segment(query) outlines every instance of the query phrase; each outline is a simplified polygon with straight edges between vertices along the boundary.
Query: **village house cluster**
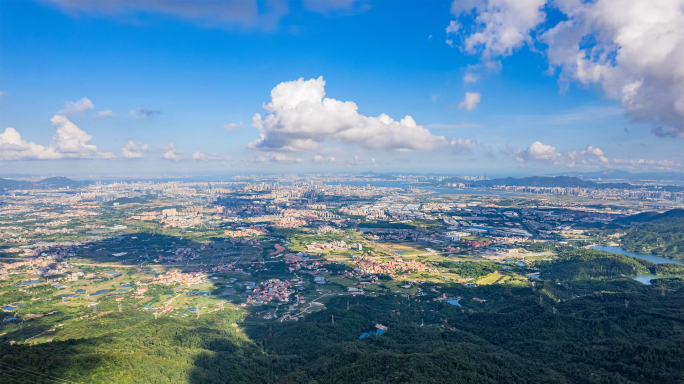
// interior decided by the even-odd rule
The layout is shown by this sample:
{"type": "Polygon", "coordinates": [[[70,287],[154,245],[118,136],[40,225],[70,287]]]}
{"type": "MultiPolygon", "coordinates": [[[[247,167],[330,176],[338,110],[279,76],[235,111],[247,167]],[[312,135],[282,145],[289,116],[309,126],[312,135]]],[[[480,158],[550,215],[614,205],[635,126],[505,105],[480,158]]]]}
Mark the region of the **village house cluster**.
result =
{"type": "Polygon", "coordinates": [[[251,226],[247,228],[238,228],[234,230],[228,230],[224,231],[224,234],[229,237],[246,237],[259,236],[268,233],[268,232],[265,228],[257,226],[251,226]]]}
{"type": "Polygon", "coordinates": [[[436,272],[425,264],[414,260],[403,260],[399,258],[394,259],[393,261],[385,262],[374,259],[361,256],[353,255],[352,260],[359,265],[361,272],[368,275],[377,274],[396,275],[397,273],[414,271],[423,272],[423,271],[436,272]]]}
{"type": "Polygon", "coordinates": [[[289,301],[290,295],[294,294],[295,290],[290,288],[291,284],[289,280],[282,281],[279,279],[270,279],[253,288],[254,289],[248,297],[247,304],[258,305],[274,301],[285,303],[289,301]]]}
{"type": "Polygon", "coordinates": [[[350,245],[343,240],[333,241],[329,243],[318,243],[314,242],[306,246],[306,252],[322,252],[334,250],[341,250],[350,248],[350,245]]]}
{"type": "Polygon", "coordinates": [[[236,267],[234,263],[229,263],[231,264],[222,264],[212,268],[210,272],[242,272],[243,270],[242,268],[236,267]]]}
{"type": "Polygon", "coordinates": [[[298,271],[315,276],[323,273],[327,273],[329,271],[324,267],[331,262],[324,260],[310,260],[308,256],[305,252],[299,252],[297,253],[289,253],[284,256],[284,260],[287,264],[288,268],[290,272],[296,272],[298,271]]]}
{"type": "Polygon", "coordinates": [[[142,282],[135,283],[139,286],[146,286],[151,284],[170,285],[188,285],[199,284],[204,282],[206,278],[206,274],[202,272],[193,272],[185,273],[178,270],[174,270],[166,274],[159,275],[155,277],[150,281],[146,283],[140,283],[142,282]]]}

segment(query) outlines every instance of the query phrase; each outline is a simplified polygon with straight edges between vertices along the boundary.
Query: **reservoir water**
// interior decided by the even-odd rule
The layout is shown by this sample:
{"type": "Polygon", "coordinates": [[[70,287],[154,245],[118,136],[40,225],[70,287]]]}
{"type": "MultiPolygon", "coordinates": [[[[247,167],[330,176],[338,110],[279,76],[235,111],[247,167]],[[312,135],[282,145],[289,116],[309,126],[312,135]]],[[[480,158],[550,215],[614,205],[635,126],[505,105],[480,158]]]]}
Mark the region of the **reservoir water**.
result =
{"type": "Polygon", "coordinates": [[[611,253],[625,255],[649,261],[656,264],[674,263],[675,264],[684,264],[683,261],[669,259],[664,257],[649,254],[645,254],[630,252],[624,250],[620,247],[614,246],[595,246],[591,248],[594,249],[611,253]]]}
{"type": "Polygon", "coordinates": [[[445,302],[455,306],[463,306],[459,303],[460,299],[451,299],[453,300],[448,300],[445,302]]]}
{"type": "Polygon", "coordinates": [[[379,336],[383,334],[385,332],[381,329],[377,329],[365,332],[364,332],[360,335],[360,339],[366,338],[372,336],[379,336]]]}
{"type": "MultiPolygon", "coordinates": [[[[621,247],[613,246],[595,246],[591,248],[615,254],[620,254],[629,256],[649,261],[655,264],[664,264],[668,263],[679,264],[684,264],[684,261],[674,260],[649,254],[644,254],[625,251],[621,247]]],[[[662,275],[647,274],[644,274],[633,277],[636,281],[649,285],[651,284],[651,280],[666,277],[662,275]]]]}
{"type": "Polygon", "coordinates": [[[638,275],[632,278],[635,280],[647,285],[651,285],[651,280],[653,280],[661,278],[666,277],[666,276],[651,274],[641,274],[643,275],[638,275]]]}

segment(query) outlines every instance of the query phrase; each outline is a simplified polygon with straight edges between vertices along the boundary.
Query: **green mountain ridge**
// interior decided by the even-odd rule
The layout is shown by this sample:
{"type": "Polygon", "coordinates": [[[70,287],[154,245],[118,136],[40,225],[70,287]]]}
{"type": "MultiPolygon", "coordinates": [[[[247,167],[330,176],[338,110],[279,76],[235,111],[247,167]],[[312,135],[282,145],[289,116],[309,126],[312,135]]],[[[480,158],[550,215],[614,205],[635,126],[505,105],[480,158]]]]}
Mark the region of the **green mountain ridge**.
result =
{"type": "MultiPolygon", "coordinates": [[[[245,318],[239,311],[221,311],[194,318],[155,318],[151,313],[135,311],[131,302],[124,301],[124,313],[118,313],[115,301],[103,301],[98,308],[104,313],[96,320],[79,320],[62,329],[52,342],[33,345],[0,343],[0,366],[19,383],[48,383],[60,381],[92,383],[290,383],[295,384],[372,383],[580,383],[591,382],[630,383],[669,383],[681,381],[682,307],[682,279],[662,279],[650,287],[619,275],[643,270],[644,264],[632,257],[582,249],[558,248],[559,260],[541,264],[542,276],[533,287],[500,285],[466,288],[459,284],[435,287],[448,296],[464,296],[462,308],[438,301],[439,294],[427,289],[426,297],[402,298],[387,294],[374,297],[333,297],[322,311],[310,314],[298,322],[264,323],[256,313],[245,318]],[[383,336],[359,339],[359,333],[377,323],[389,327],[383,336]],[[487,297],[487,303],[474,303],[473,297],[487,297]],[[240,332],[231,323],[239,324],[240,332]]],[[[62,321],[60,311],[52,321],[62,321]]]]}
{"type": "Polygon", "coordinates": [[[684,259],[684,209],[675,209],[656,215],[645,213],[621,219],[620,224],[628,224],[630,226],[626,233],[621,239],[621,245],[626,250],[635,252],[650,253],[675,259],[684,259]]]}
{"type": "Polygon", "coordinates": [[[87,183],[77,181],[64,177],[51,177],[36,182],[15,180],[0,178],[0,189],[10,190],[29,189],[54,188],[79,188],[87,183]]]}

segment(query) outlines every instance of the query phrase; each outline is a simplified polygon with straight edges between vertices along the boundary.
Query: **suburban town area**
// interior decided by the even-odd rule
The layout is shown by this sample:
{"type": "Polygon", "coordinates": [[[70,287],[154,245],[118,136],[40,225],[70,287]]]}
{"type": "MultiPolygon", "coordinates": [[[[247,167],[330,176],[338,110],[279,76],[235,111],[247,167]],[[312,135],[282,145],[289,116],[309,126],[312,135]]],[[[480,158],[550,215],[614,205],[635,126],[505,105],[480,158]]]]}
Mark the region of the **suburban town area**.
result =
{"type": "MultiPolygon", "coordinates": [[[[297,322],[316,312],[325,311],[331,299],[342,296],[345,300],[392,295],[410,300],[429,300],[471,311],[485,311],[490,299],[476,288],[497,285],[532,288],[543,278],[544,264],[557,258],[554,247],[619,247],[622,233],[596,229],[645,212],[664,212],[664,203],[673,209],[681,205],[681,192],[659,194],[582,191],[576,188],[545,190],[499,187],[475,189],[425,177],[399,176],[389,183],[372,176],[351,175],[347,177],[237,177],[221,182],[80,182],[60,177],[20,188],[4,188],[0,201],[0,299],[1,305],[0,343],[36,345],[75,336],[70,328],[114,314],[193,321],[217,313],[230,313],[232,331],[240,333],[244,322],[297,322]],[[440,291],[442,284],[457,285],[470,290],[458,295],[440,291]]],[[[363,338],[392,331],[380,323],[380,328],[358,330],[363,338]]]]}

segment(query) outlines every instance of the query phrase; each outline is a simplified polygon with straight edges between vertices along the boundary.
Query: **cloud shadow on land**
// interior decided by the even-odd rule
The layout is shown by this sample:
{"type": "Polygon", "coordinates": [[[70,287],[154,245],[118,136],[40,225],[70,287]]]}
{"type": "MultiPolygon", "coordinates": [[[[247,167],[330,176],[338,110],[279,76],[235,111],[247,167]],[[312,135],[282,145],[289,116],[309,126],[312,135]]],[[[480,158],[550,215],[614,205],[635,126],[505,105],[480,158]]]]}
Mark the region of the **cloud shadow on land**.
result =
{"type": "MultiPolygon", "coordinates": [[[[535,383],[586,382],[593,379],[676,383],[682,376],[677,364],[681,356],[679,327],[684,311],[679,304],[684,297],[680,279],[664,279],[650,287],[620,275],[635,262],[630,258],[599,252],[589,252],[596,262],[557,262],[544,269],[550,278],[536,281],[536,286],[499,284],[467,288],[460,284],[421,284],[425,296],[406,297],[393,291],[391,278],[381,277],[378,296],[330,296],[321,301],[326,308],[294,321],[264,320],[262,307],[247,307],[237,311],[230,309],[181,318],[159,317],[140,309],[137,301],[125,299],[122,314],[113,298],[100,300],[97,319],[79,319],[57,330],[54,341],[32,345],[7,343],[19,333],[0,336],[0,359],[10,370],[35,373],[11,374],[11,383],[52,383],[56,378],[75,382],[152,383],[316,383],[365,382],[372,383],[525,382],[535,383]],[[600,264],[615,272],[610,279],[582,278],[600,264]],[[384,335],[360,340],[359,335],[379,323],[389,327],[384,335]],[[462,297],[460,308],[436,299],[441,296],[462,297]],[[476,297],[488,299],[484,304],[471,299],[476,297]],[[668,293],[664,297],[659,283],[668,293]]],[[[110,251],[128,241],[133,248],[145,243],[148,251],[176,241],[176,247],[198,244],[191,240],[136,232],[121,240],[93,241],[91,251],[104,247],[110,251]]],[[[248,278],[257,281],[287,274],[278,262],[273,267],[248,278]]],[[[61,314],[32,321],[31,333],[68,315],[61,314]]],[[[331,282],[324,288],[337,291],[340,287],[331,282]]],[[[109,262],[93,253],[91,259],[109,262]]],[[[162,290],[147,296],[164,296],[162,290]]],[[[253,253],[258,258],[268,250],[253,253]]],[[[282,304],[278,314],[287,310],[282,304]]]]}

